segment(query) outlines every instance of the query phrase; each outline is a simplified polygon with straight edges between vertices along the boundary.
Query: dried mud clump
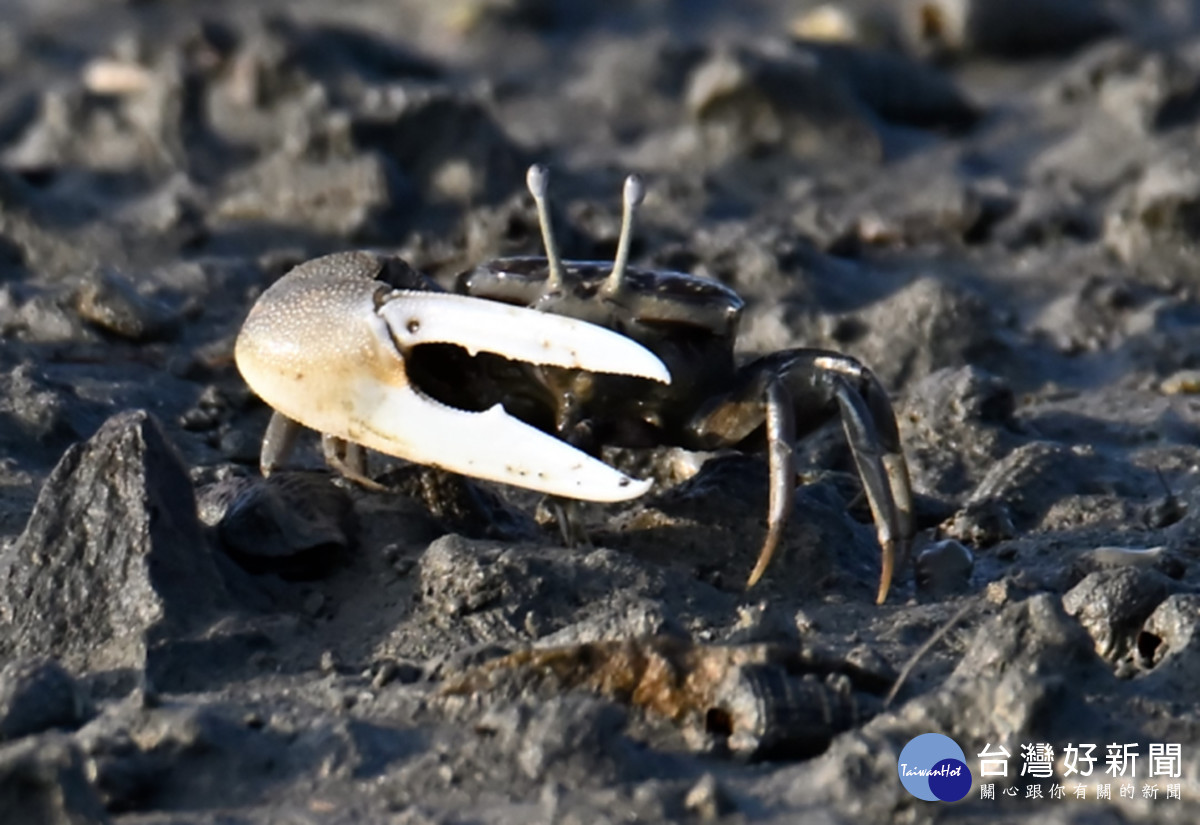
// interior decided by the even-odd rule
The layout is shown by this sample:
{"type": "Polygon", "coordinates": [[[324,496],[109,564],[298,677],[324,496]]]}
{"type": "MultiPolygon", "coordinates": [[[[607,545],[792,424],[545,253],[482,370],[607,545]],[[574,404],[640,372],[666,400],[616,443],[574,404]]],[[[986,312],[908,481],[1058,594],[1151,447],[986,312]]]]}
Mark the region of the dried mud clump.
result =
{"type": "MultiPolygon", "coordinates": [[[[747,3],[478,0],[176,4],[8,2],[0,29],[0,823],[310,823],[923,822],[1200,822],[1200,633],[1200,157],[1200,6],[1126,0],[763,0],[747,3]],[[743,588],[767,532],[769,464],[761,454],[689,453],[670,445],[605,449],[602,459],[655,486],[636,501],[576,507],[573,548],[556,528],[557,500],[371,454],[358,481],[330,470],[317,434],[300,433],[285,468],[262,477],[259,452],[271,415],[234,364],[235,340],[252,305],[283,274],[310,259],[358,249],[394,262],[383,275],[392,288],[450,288],[487,258],[544,254],[525,171],[535,160],[554,169],[556,239],[565,258],[613,261],[622,233],[621,179],[636,172],[646,184],[627,260],[719,280],[746,301],[734,353],[739,363],[791,348],[831,348],[862,361],[887,387],[913,480],[915,539],[883,605],[874,605],[881,554],[858,468],[836,416],[795,445],[795,499],[772,566],[755,589],[743,588]],[[934,731],[955,739],[976,776],[966,798],[952,806],[917,800],[898,780],[897,759],[910,739],[934,731]],[[1139,744],[1135,797],[1096,798],[1109,743],[1139,744]],[[1145,797],[1150,744],[1178,743],[1183,764],[1145,797]],[[1066,746],[1093,742],[1098,760],[1091,778],[1066,776],[1066,746]],[[1023,744],[1053,747],[1052,777],[1021,776],[1023,744]],[[1008,776],[983,778],[977,755],[989,746],[1010,751],[1008,776]]],[[[449,397],[473,400],[465,354],[432,380],[449,397]]],[[[687,351],[686,328],[667,336],[687,351]]]]}

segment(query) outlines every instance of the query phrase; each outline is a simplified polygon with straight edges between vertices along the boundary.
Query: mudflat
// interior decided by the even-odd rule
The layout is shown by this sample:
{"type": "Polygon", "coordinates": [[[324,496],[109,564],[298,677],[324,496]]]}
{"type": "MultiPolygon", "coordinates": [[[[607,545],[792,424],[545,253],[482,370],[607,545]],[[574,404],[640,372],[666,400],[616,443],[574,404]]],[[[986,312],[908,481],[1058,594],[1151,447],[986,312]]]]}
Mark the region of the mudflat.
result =
{"type": "MultiPolygon", "coordinates": [[[[944,0],[785,2],[487,0],[209,3],[0,0],[0,822],[11,823],[314,823],[922,822],[1193,823],[1200,817],[1200,12],[1185,2],[944,0]],[[883,605],[875,604],[881,561],[873,515],[837,416],[797,443],[794,511],[763,581],[744,589],[768,526],[768,461],[750,438],[736,450],[604,449],[602,459],[656,485],[642,498],[573,511],[586,541],[564,548],[554,505],[535,494],[370,454],[368,486],[326,469],[316,435],[303,435],[286,469],[261,478],[260,448],[270,415],[234,365],[234,341],[257,297],[297,264],[354,248],[400,258],[444,288],[485,260],[544,252],[525,170],[536,162],[553,170],[552,216],[565,258],[610,261],[617,253],[625,175],[645,181],[629,263],[712,278],[742,296],[737,360],[808,346],[848,354],[871,369],[890,395],[912,479],[914,540],[883,605]],[[942,733],[961,747],[971,783],[956,804],[917,799],[897,769],[910,739],[942,733]]],[[[911,778],[963,776],[915,763],[911,778]]]]}

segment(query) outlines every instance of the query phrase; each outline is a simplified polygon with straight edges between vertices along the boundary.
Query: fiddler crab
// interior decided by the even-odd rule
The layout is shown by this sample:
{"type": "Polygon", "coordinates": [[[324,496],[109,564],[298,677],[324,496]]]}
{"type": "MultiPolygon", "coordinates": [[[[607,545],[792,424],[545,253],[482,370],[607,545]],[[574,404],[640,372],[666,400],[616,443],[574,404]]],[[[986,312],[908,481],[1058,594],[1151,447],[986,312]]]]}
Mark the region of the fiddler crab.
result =
{"type": "MultiPolygon", "coordinates": [[[[604,446],[640,447],[668,445],[695,451],[761,448],[765,442],[769,467],[768,531],[747,586],[757,583],[771,560],[792,510],[795,482],[793,444],[839,413],[875,524],[883,558],[877,603],[885,601],[898,557],[906,557],[914,529],[911,485],[892,406],[877,376],[853,358],[833,351],[791,348],[736,365],[733,349],[744,301],[730,288],[707,278],[628,265],[634,216],[645,194],[639,176],[625,180],[621,229],[614,263],[564,260],[558,252],[549,216],[547,168],[535,164],[526,178],[537,209],[546,255],[491,260],[461,274],[449,293],[399,259],[359,251],[328,255],[299,265],[263,292],[249,313],[236,342],[235,360],[248,385],[275,411],[264,438],[260,465],[265,475],[283,464],[303,426],[321,432],[329,464],[367,485],[364,448],[473,477],[519,486],[566,499],[613,502],[645,494],[653,482],[633,478],[595,458],[604,446]]],[[[558,511],[565,535],[571,534],[564,508],[558,511]]]]}

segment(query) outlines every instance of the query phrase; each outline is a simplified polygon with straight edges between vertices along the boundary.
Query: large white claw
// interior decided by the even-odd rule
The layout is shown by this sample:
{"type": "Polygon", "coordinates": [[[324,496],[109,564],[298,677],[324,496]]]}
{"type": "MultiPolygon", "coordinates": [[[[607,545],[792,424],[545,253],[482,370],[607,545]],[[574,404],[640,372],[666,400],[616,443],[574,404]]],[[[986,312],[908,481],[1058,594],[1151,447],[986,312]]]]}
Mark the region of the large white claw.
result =
{"type": "Polygon", "coordinates": [[[238,337],[234,358],[247,383],[274,409],[307,427],[398,457],[468,475],[566,497],[597,501],[620,501],[644,494],[652,482],[636,480],[558,439],[512,417],[498,405],[481,413],[453,409],[425,395],[410,383],[404,367],[404,351],[425,343],[454,343],[472,352],[485,351],[525,362],[644,377],[669,383],[669,372],[658,358],[629,338],[582,321],[470,297],[417,291],[386,291],[378,281],[301,267],[278,281],[258,299],[238,337]]]}

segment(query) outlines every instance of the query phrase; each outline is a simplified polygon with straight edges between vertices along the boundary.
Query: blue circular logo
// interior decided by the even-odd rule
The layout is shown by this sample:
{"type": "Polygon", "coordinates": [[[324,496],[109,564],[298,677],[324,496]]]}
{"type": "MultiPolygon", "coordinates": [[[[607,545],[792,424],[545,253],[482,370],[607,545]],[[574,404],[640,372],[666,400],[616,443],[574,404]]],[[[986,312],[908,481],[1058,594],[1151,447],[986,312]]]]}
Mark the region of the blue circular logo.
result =
{"type": "Polygon", "coordinates": [[[915,797],[927,801],[940,801],[953,802],[963,799],[971,789],[973,777],[965,761],[966,757],[960,746],[949,737],[939,733],[927,733],[916,737],[909,741],[901,751],[898,761],[898,774],[903,787],[915,797]]]}

